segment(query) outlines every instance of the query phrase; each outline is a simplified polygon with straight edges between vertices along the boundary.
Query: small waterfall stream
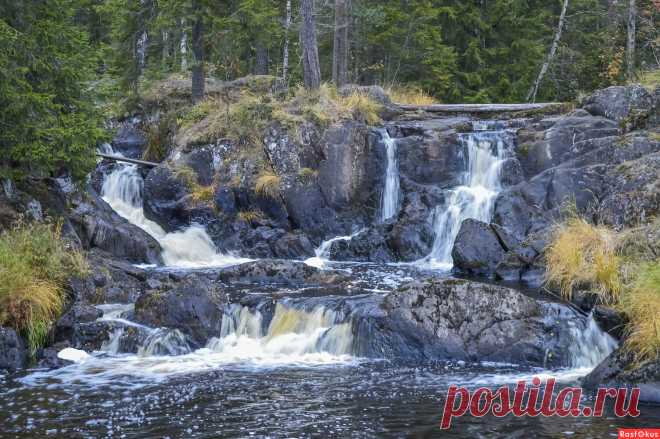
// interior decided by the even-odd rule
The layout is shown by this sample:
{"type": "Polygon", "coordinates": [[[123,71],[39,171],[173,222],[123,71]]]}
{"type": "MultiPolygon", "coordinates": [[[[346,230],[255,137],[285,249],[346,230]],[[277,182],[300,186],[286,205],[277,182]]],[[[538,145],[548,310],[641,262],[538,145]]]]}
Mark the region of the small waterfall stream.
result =
{"type": "MultiPolygon", "coordinates": [[[[117,164],[116,168],[106,176],[102,188],[102,197],[117,213],[133,224],[139,227],[158,241],[162,248],[162,255],[165,265],[182,268],[216,267],[239,264],[250,260],[219,253],[203,226],[193,225],[184,230],[170,233],[166,233],[157,223],[146,218],[143,208],[143,191],[144,181],[138,170],[137,165],[117,164]]],[[[112,152],[110,146],[106,145],[103,152],[112,152]]]]}
{"type": "Polygon", "coordinates": [[[391,138],[387,129],[381,129],[380,133],[386,149],[387,165],[385,179],[385,184],[382,197],[381,208],[381,221],[384,222],[393,217],[398,213],[399,204],[400,182],[399,174],[398,153],[396,140],[391,138]]]}
{"type": "Polygon", "coordinates": [[[431,253],[417,263],[422,266],[447,270],[451,269],[453,265],[453,260],[451,255],[454,243],[463,221],[470,218],[486,222],[490,222],[494,200],[501,190],[500,177],[500,169],[503,163],[510,154],[512,146],[511,134],[495,125],[480,123],[474,123],[474,132],[462,134],[459,139],[466,153],[467,167],[463,175],[463,181],[462,185],[446,191],[445,203],[435,208],[432,218],[435,237],[431,253]]]}

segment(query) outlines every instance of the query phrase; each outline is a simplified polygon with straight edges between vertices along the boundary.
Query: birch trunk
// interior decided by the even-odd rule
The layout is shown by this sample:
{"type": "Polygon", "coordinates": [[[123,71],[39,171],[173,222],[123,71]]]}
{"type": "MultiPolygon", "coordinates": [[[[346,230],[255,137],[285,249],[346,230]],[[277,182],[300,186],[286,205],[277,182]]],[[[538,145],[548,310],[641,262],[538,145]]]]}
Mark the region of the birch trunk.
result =
{"type": "Polygon", "coordinates": [[[535,102],[539,88],[545,75],[556,54],[563,30],[569,1],[568,0],[564,0],[562,9],[557,29],[547,58],[543,65],[535,82],[529,92],[526,100],[529,102],[535,102]]]}

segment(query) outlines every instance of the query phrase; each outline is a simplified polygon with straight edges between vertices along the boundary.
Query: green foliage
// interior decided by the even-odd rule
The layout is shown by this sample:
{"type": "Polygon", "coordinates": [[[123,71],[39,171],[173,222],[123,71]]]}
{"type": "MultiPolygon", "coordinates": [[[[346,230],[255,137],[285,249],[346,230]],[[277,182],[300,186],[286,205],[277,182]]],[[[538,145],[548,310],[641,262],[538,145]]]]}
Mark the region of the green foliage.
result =
{"type": "Polygon", "coordinates": [[[65,282],[70,275],[85,275],[89,271],[84,256],[79,252],[67,247],[61,239],[60,226],[48,224],[19,224],[14,228],[6,231],[0,235],[0,326],[12,326],[27,339],[32,354],[44,344],[48,331],[61,312],[65,301],[65,282]]]}
{"type": "Polygon", "coordinates": [[[69,169],[76,178],[83,178],[95,165],[93,152],[97,142],[104,136],[98,110],[91,99],[91,92],[86,85],[91,76],[94,58],[86,33],[74,23],[75,2],[67,0],[44,2],[35,0],[16,3],[0,3],[0,125],[0,148],[3,152],[0,162],[0,173],[18,176],[27,174],[40,175],[56,172],[63,168],[69,169]]]}

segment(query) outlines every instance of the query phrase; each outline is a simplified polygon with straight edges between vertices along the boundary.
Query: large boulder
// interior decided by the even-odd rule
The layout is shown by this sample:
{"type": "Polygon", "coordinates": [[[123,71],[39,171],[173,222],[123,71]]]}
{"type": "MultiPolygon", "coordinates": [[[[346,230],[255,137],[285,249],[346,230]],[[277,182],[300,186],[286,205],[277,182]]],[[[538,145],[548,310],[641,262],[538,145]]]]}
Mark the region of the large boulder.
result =
{"type": "Polygon", "coordinates": [[[631,85],[629,86],[614,86],[604,89],[598,90],[583,100],[582,107],[591,114],[608,118],[618,122],[631,125],[631,128],[643,126],[653,109],[654,105],[653,96],[643,87],[639,85],[631,85]]]}
{"type": "Polygon", "coordinates": [[[452,257],[454,261],[454,265],[457,270],[467,274],[492,277],[498,264],[503,258],[506,251],[499,239],[498,236],[490,225],[474,219],[467,219],[462,223],[458,234],[456,238],[452,252],[452,257]]]}
{"type": "Polygon", "coordinates": [[[648,403],[660,404],[660,360],[647,361],[641,364],[636,364],[632,355],[626,352],[624,348],[620,348],[614,352],[604,360],[588,375],[583,380],[583,385],[586,389],[595,390],[602,387],[613,388],[640,388],[640,401],[648,403]]]}
{"type": "Polygon", "coordinates": [[[193,217],[190,204],[190,182],[186,181],[186,175],[175,173],[169,166],[161,165],[151,170],[144,182],[144,198],[143,203],[145,215],[150,219],[156,222],[168,232],[171,232],[189,225],[192,221],[193,217]]]}
{"type": "Polygon", "coordinates": [[[134,263],[162,264],[161,247],[155,239],[141,229],[119,216],[90,186],[86,197],[72,199],[72,209],[69,214],[69,220],[79,239],[84,248],[89,249],[98,248],[117,258],[124,259],[134,263]]]}
{"type": "Polygon", "coordinates": [[[222,325],[222,308],[226,301],[225,295],[213,281],[202,275],[190,274],[172,286],[165,285],[155,290],[148,291],[139,298],[135,305],[135,320],[141,323],[156,328],[163,327],[177,329],[187,336],[198,346],[203,346],[211,337],[219,337],[222,325]]]}
{"type": "Polygon", "coordinates": [[[28,363],[28,352],[24,341],[13,329],[0,327],[0,370],[4,369],[13,370],[20,369],[26,367],[28,363]]]}
{"type": "Polygon", "coordinates": [[[143,150],[147,143],[146,134],[137,128],[135,124],[130,121],[121,124],[118,129],[116,134],[112,141],[112,148],[114,152],[119,153],[127,157],[138,159],[142,157],[143,150]]]}
{"type": "Polygon", "coordinates": [[[493,361],[549,367],[565,367],[576,366],[584,360],[575,354],[576,347],[586,344],[580,334],[587,329],[588,319],[567,306],[537,301],[509,288],[455,279],[445,279],[411,283],[386,296],[379,306],[359,306],[351,315],[356,336],[355,347],[358,355],[413,360],[447,359],[477,361],[493,361]]]}

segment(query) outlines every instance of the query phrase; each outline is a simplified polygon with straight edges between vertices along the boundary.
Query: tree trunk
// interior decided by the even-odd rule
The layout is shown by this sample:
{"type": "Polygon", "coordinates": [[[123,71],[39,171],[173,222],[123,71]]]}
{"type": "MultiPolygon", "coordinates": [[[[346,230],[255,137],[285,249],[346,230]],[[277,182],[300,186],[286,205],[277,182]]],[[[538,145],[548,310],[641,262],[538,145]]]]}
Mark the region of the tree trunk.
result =
{"type": "Polygon", "coordinates": [[[629,0],[627,31],[627,48],[626,53],[627,63],[627,77],[629,80],[633,78],[635,63],[635,51],[636,29],[636,17],[637,13],[636,6],[636,0],[629,0]]]}
{"type": "Polygon", "coordinates": [[[616,29],[618,26],[618,0],[608,0],[608,24],[611,29],[616,29]]]}
{"type": "Polygon", "coordinates": [[[187,33],[185,27],[185,20],[182,19],[180,22],[180,27],[181,35],[179,45],[179,50],[181,58],[181,71],[186,71],[188,67],[187,64],[187,33]]]}
{"type": "Polygon", "coordinates": [[[284,42],[283,53],[283,70],[282,74],[283,78],[283,82],[286,86],[288,82],[289,53],[289,32],[291,24],[292,17],[291,4],[291,0],[287,0],[286,5],[286,13],[284,42]]]}
{"type": "Polygon", "coordinates": [[[569,1],[565,0],[564,1],[557,29],[547,58],[543,65],[535,82],[528,94],[527,99],[528,102],[535,102],[538,90],[547,71],[555,56],[562,34],[569,1]]]}
{"type": "Polygon", "coordinates": [[[255,74],[260,75],[268,75],[268,67],[269,63],[268,50],[266,46],[261,42],[257,40],[256,45],[256,57],[255,74]]]}
{"type": "Polygon", "coordinates": [[[302,24],[300,34],[303,50],[303,74],[305,87],[312,90],[319,89],[321,81],[320,68],[316,32],[316,25],[314,15],[314,7],[313,0],[301,0],[301,10],[302,24]]]}
{"type": "Polygon", "coordinates": [[[195,15],[192,31],[192,49],[193,55],[192,78],[192,97],[194,104],[200,101],[204,98],[205,86],[204,57],[203,18],[197,2],[193,2],[193,10],[196,16],[195,15]]]}
{"type": "Polygon", "coordinates": [[[339,87],[347,83],[348,55],[348,27],[349,27],[347,11],[347,0],[335,0],[335,16],[334,37],[333,60],[333,74],[332,78],[335,85],[339,87]]]}

